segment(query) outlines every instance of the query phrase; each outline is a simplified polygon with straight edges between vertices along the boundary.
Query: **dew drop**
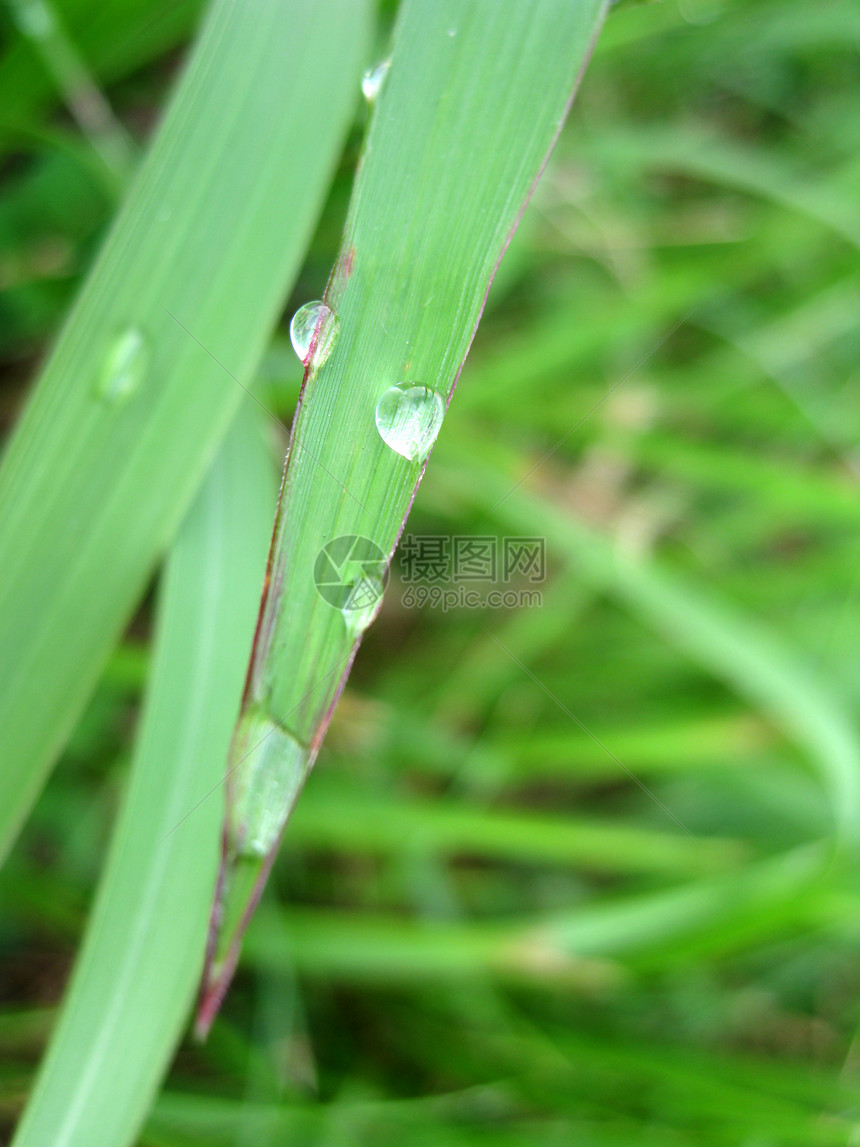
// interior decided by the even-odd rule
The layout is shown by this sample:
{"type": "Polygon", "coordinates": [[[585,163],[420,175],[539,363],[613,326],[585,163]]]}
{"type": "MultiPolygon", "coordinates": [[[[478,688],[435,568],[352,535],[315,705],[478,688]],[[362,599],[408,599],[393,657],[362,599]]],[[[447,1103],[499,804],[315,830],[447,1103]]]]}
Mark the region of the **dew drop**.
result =
{"type": "Polygon", "coordinates": [[[381,607],[384,591],[383,580],[372,575],[363,575],[353,583],[349,597],[342,607],[342,613],[348,633],[355,638],[365,631],[376,617],[381,607]]]}
{"type": "Polygon", "coordinates": [[[143,333],[136,327],[128,327],[113,338],[108,347],[97,382],[96,393],[101,400],[113,404],[125,401],[133,395],[143,380],[150,362],[150,350],[148,342],[143,333]]]}
{"type": "Polygon", "coordinates": [[[364,72],[361,83],[362,92],[368,103],[373,104],[378,97],[391,64],[390,59],[386,59],[364,72]]]}
{"type": "Polygon", "coordinates": [[[294,349],[304,366],[311,364],[315,369],[321,366],[329,357],[335,345],[339,329],[339,321],[335,313],[322,301],[313,301],[302,306],[293,316],[290,326],[290,337],[294,349]]]}
{"type": "Polygon", "coordinates": [[[381,396],[375,411],[376,426],[384,442],[399,454],[410,460],[423,459],[429,452],[440,430],[445,411],[444,400],[437,390],[421,385],[392,386],[381,396]]]}
{"type": "Polygon", "coordinates": [[[302,744],[266,714],[251,708],[242,717],[235,735],[232,756],[237,761],[230,776],[229,829],[232,846],[239,855],[262,857],[272,848],[297,799],[309,767],[309,751],[302,744]]]}

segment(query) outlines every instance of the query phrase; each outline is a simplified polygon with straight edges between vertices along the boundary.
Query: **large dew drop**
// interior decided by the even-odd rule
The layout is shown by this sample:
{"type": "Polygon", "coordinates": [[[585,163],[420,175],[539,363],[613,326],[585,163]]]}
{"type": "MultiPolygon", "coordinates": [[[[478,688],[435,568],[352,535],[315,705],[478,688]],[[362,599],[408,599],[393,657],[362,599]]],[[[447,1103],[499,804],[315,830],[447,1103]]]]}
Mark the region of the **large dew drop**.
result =
{"type": "Polygon", "coordinates": [[[374,620],[381,607],[384,590],[384,585],[381,579],[372,575],[364,575],[353,584],[348,598],[342,607],[342,613],[348,634],[354,639],[364,632],[374,620]]]}
{"type": "Polygon", "coordinates": [[[391,63],[390,59],[386,59],[365,72],[361,82],[362,92],[368,103],[373,104],[379,95],[391,63]]]}
{"type": "Polygon", "coordinates": [[[410,460],[422,460],[429,452],[440,430],[445,411],[444,400],[437,390],[421,385],[392,386],[381,397],[376,407],[375,416],[376,425],[380,435],[387,445],[399,454],[410,460]]]}
{"type": "Polygon", "coordinates": [[[339,324],[337,316],[323,301],[313,301],[304,305],[294,314],[290,326],[290,337],[294,350],[305,366],[311,365],[315,369],[321,366],[331,354],[337,339],[339,324]]]}
{"type": "Polygon", "coordinates": [[[150,349],[146,338],[138,328],[128,327],[115,336],[110,342],[96,383],[96,394],[102,401],[112,404],[124,402],[137,391],[147,371],[150,360],[150,349]]]}
{"type": "Polygon", "coordinates": [[[239,855],[264,857],[272,848],[297,799],[308,769],[309,753],[304,746],[264,713],[250,709],[242,718],[234,739],[233,755],[237,760],[230,775],[230,805],[228,813],[231,845],[239,855]]]}

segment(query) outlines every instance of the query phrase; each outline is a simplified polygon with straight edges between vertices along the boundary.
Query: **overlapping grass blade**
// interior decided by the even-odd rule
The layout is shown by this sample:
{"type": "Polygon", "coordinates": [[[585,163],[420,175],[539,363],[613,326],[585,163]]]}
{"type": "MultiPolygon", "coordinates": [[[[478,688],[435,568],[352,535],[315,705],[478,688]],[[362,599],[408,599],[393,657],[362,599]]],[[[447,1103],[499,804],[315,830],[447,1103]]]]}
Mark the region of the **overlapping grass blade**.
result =
{"type": "Polygon", "coordinates": [[[72,314],[8,448],[0,476],[0,550],[4,554],[0,604],[0,736],[4,768],[0,780],[0,857],[7,851],[160,553],[169,542],[239,402],[303,252],[352,110],[367,36],[367,6],[362,0],[268,1],[249,6],[218,0],[153,149],[72,314]]]}
{"type": "Polygon", "coordinates": [[[259,593],[260,571],[270,533],[275,472],[259,428],[259,411],[246,399],[172,547],[163,582],[152,672],[127,793],[95,905],[59,1022],[15,1141],[19,1147],[50,1143],[58,1147],[118,1147],[133,1141],[186,1018],[199,975],[217,860],[222,804],[221,767],[238,707],[259,593]]]}
{"type": "MultiPolygon", "coordinates": [[[[555,0],[527,10],[517,1],[484,0],[466,7],[454,0],[405,0],[398,17],[390,65],[370,127],[341,251],[325,300],[339,318],[339,336],[329,359],[316,367],[311,359],[296,419],[243,719],[234,741],[235,791],[252,791],[278,769],[282,823],[317,751],[361,636],[381,602],[381,569],[393,551],[439,423],[472,340],[494,272],[564,117],[604,11],[604,0],[555,0]],[[421,404],[432,432],[424,444],[414,440],[393,449],[377,431],[377,403],[399,385],[421,404]],[[343,556],[332,547],[346,545],[345,604],[316,588],[343,556]]],[[[226,858],[221,890],[231,884],[203,1012],[203,1027],[211,1020],[237,957],[239,937],[277,846],[276,811],[266,800],[264,842],[226,858]]],[[[258,830],[235,811],[229,832],[255,839],[258,830]]]]}

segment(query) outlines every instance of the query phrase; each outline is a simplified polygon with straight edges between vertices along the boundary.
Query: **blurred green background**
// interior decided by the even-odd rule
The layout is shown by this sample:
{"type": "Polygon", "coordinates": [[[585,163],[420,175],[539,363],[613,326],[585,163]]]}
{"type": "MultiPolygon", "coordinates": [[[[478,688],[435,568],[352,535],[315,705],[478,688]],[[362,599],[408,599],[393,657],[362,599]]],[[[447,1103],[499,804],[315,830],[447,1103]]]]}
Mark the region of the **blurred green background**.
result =
{"type": "MultiPolygon", "coordinates": [[[[407,528],[414,536],[545,536],[548,556],[541,605],[520,609],[407,607],[398,565],[296,813],[225,1008],[206,1045],[183,1044],[141,1144],[500,1145],[732,1144],[753,1147],[851,1142],[858,1111],[860,958],[857,778],[860,360],[860,160],[860,10],[854,0],[664,0],[613,9],[555,154],[503,265],[407,528]]],[[[147,595],[0,879],[0,1120],[11,1129],[30,1086],[82,932],[120,799],[149,659],[153,593],[147,595]]],[[[7,432],[116,208],[122,182],[108,177],[7,8],[0,66],[0,357],[0,421],[7,432]]],[[[200,5],[172,0],[65,0],[59,9],[133,147],[147,141],[194,27],[200,5]]],[[[361,110],[287,315],[323,290],[337,248],[366,115],[361,110]]],[[[288,426],[302,377],[282,323],[256,384],[259,398],[288,426]]],[[[380,12],[380,45],[394,11],[380,12]]]]}

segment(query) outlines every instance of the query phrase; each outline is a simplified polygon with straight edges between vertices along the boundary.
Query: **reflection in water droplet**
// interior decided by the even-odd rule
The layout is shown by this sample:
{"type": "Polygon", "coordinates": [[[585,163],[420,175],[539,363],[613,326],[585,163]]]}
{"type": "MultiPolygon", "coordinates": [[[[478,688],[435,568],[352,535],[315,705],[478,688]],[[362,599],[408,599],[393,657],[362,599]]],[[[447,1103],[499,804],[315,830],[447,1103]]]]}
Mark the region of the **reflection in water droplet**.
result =
{"type": "Polygon", "coordinates": [[[230,797],[228,813],[231,843],[238,855],[265,856],[273,846],[296,801],[308,769],[309,753],[304,746],[263,712],[251,709],[244,714],[236,731],[231,759],[237,761],[230,776],[230,797]]]}
{"type": "Polygon", "coordinates": [[[313,301],[304,305],[294,314],[290,326],[290,337],[294,350],[305,366],[309,364],[316,370],[327,360],[335,346],[339,329],[339,321],[336,315],[323,301],[313,301]]]}
{"type": "Polygon", "coordinates": [[[383,84],[391,63],[390,59],[386,59],[365,72],[361,82],[362,92],[367,101],[372,104],[378,96],[383,84]]]}
{"type": "Polygon", "coordinates": [[[377,615],[381,607],[384,590],[384,585],[381,579],[372,575],[363,575],[353,584],[349,597],[342,608],[342,613],[347,630],[351,637],[356,638],[368,628],[377,615]]]}
{"type": "Polygon", "coordinates": [[[96,392],[99,398],[106,402],[117,403],[127,400],[138,389],[148,368],[150,360],[150,350],[146,337],[138,328],[128,327],[111,340],[97,381],[96,392]]]}
{"type": "Polygon", "coordinates": [[[421,385],[392,386],[381,397],[376,407],[375,418],[377,429],[388,446],[409,460],[422,460],[429,452],[440,430],[445,411],[444,400],[437,390],[421,385]]]}

